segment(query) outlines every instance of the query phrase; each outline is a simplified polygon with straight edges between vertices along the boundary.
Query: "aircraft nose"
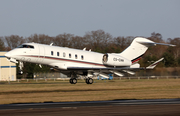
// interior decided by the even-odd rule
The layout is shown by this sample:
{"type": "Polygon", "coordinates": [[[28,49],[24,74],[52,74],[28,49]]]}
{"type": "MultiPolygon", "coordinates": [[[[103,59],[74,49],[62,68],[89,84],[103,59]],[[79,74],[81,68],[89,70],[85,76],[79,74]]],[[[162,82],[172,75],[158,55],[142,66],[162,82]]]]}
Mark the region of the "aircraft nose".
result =
{"type": "Polygon", "coordinates": [[[7,52],[5,55],[5,57],[11,58],[9,57],[11,57],[11,53],[7,52]]]}

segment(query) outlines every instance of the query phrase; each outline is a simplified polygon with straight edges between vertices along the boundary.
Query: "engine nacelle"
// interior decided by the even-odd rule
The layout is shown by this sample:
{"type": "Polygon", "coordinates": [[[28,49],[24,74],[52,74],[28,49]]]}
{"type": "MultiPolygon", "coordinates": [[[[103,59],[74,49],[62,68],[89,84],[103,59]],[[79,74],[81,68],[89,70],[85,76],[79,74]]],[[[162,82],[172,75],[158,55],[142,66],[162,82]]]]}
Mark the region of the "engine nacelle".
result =
{"type": "Polygon", "coordinates": [[[102,61],[104,65],[111,66],[129,66],[133,63],[131,61],[119,55],[111,54],[107,53],[103,55],[102,61]]]}

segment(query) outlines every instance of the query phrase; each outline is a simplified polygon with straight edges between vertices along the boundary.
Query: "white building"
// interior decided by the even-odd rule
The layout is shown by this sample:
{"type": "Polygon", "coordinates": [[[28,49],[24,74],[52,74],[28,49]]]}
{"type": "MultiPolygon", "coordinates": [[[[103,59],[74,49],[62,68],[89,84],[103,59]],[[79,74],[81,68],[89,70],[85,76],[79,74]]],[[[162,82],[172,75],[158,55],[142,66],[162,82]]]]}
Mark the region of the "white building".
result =
{"type": "Polygon", "coordinates": [[[16,64],[14,63],[10,63],[12,62],[8,61],[4,55],[6,52],[4,51],[0,51],[0,81],[16,81],[16,64]]]}

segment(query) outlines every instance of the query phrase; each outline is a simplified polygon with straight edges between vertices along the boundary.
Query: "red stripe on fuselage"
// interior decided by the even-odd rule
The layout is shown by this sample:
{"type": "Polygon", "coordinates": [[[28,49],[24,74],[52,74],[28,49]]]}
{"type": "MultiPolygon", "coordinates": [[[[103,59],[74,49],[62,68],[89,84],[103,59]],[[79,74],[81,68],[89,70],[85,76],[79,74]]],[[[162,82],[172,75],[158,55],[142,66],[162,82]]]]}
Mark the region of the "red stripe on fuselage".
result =
{"type": "Polygon", "coordinates": [[[39,58],[50,59],[64,61],[73,62],[80,63],[93,65],[104,66],[103,64],[91,63],[92,62],[79,61],[67,59],[59,58],[50,57],[44,56],[32,56],[28,55],[24,57],[34,57],[39,58]]]}

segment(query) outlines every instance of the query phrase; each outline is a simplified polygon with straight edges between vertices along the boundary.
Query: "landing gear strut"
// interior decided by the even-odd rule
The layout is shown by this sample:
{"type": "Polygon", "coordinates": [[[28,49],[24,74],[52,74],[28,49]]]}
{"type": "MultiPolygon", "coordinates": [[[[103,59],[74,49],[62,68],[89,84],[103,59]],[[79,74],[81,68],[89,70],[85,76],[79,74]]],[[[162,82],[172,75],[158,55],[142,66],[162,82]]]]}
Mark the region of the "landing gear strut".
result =
{"type": "MultiPolygon", "coordinates": [[[[78,76],[76,72],[71,72],[71,75],[70,73],[71,77],[69,81],[71,84],[76,84],[77,82],[77,80],[78,76]]],[[[93,82],[93,81],[92,77],[89,77],[84,75],[85,81],[87,84],[92,84],[93,82]]]]}
{"type": "Polygon", "coordinates": [[[71,77],[69,81],[71,84],[76,84],[77,83],[77,79],[75,78],[77,78],[77,74],[75,72],[71,72],[71,77]]]}
{"type": "Polygon", "coordinates": [[[85,80],[87,84],[92,84],[93,83],[93,79],[91,78],[86,78],[85,80]]]}
{"type": "Polygon", "coordinates": [[[23,62],[19,62],[19,67],[20,71],[18,73],[22,75],[23,73],[22,67],[23,68],[24,67],[23,62]]]}

